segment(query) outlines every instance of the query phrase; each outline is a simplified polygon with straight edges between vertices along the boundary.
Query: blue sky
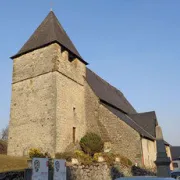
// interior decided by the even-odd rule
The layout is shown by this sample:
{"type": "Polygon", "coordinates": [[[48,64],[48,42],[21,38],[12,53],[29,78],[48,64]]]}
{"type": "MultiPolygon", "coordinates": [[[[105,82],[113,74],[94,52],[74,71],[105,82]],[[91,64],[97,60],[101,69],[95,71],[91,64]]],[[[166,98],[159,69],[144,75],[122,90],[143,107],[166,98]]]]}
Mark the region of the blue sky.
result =
{"type": "MultiPolygon", "coordinates": [[[[180,112],[180,83],[179,79],[180,75],[180,10],[180,0],[127,0],[93,0],[89,1],[81,0],[76,1],[72,0],[53,0],[53,10],[80,53],[85,60],[90,63],[89,67],[110,83],[122,91],[138,112],[143,112],[155,110],[158,118],[159,124],[163,127],[164,138],[173,145],[180,145],[180,112]]],[[[0,8],[0,37],[1,41],[0,48],[0,81],[1,85],[0,92],[0,129],[6,126],[9,120],[11,94],[12,68],[12,61],[9,57],[13,55],[18,51],[33,32],[49,12],[50,8],[50,0],[33,0],[29,1],[19,0],[13,1],[11,0],[1,1],[0,8]]]]}

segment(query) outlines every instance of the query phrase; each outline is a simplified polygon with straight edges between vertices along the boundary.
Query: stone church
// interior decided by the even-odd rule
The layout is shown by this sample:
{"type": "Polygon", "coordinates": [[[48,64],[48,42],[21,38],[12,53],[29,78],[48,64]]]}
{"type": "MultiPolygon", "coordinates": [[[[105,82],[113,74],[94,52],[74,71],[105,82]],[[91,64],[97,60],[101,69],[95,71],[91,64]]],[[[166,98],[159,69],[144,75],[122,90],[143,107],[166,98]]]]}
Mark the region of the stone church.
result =
{"type": "MultiPolygon", "coordinates": [[[[79,141],[86,132],[94,132],[100,135],[105,143],[106,148],[110,147],[111,151],[118,153],[129,158],[135,163],[151,167],[154,166],[154,161],[156,157],[155,128],[158,123],[155,112],[148,112],[138,113],[135,109],[125,97],[122,92],[111,85],[87,67],[87,61],[83,59],[59,22],[52,10],[16,55],[12,56],[13,62],[13,71],[12,94],[8,146],[8,155],[21,156],[25,155],[30,148],[40,148],[44,151],[53,154],[66,151],[67,147],[79,141]]],[[[170,156],[170,151],[169,144],[165,142],[168,156],[170,156]]]]}

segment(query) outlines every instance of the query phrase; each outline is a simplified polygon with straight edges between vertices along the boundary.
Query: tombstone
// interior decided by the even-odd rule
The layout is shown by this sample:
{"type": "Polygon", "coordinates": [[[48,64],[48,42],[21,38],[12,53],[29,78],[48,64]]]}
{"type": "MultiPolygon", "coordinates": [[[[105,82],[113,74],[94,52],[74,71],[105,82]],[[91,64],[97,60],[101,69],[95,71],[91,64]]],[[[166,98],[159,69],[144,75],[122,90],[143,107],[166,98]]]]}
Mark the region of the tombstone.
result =
{"type": "Polygon", "coordinates": [[[157,167],[157,176],[160,177],[170,177],[170,158],[167,157],[166,149],[165,147],[162,131],[160,126],[156,126],[156,141],[157,153],[157,157],[155,163],[157,167]]]}
{"type": "Polygon", "coordinates": [[[66,180],[66,161],[64,160],[55,159],[54,162],[54,180],[66,180]]]}
{"type": "Polygon", "coordinates": [[[33,158],[32,163],[32,180],[48,180],[48,158],[33,158]]]}

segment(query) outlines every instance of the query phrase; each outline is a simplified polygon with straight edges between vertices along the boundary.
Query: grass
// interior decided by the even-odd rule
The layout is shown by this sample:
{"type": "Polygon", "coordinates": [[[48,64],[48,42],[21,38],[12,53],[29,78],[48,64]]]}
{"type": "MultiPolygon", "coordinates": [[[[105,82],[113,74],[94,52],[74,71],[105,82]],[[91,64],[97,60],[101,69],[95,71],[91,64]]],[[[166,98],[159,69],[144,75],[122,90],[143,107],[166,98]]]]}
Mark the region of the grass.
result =
{"type": "Polygon", "coordinates": [[[19,170],[23,170],[28,167],[27,160],[27,158],[23,157],[14,157],[5,155],[1,155],[0,153],[0,172],[15,171],[19,170]]]}

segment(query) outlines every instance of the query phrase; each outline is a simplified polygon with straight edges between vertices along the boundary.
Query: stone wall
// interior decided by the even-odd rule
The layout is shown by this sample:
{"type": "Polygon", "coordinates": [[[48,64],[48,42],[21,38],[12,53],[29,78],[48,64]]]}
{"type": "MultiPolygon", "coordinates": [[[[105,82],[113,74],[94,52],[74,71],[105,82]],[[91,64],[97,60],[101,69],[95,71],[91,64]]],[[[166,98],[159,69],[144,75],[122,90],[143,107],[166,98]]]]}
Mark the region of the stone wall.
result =
{"type": "Polygon", "coordinates": [[[0,180],[24,180],[24,171],[15,171],[13,172],[14,171],[10,172],[0,173],[0,180]]]}
{"type": "Polygon", "coordinates": [[[106,163],[101,163],[99,164],[98,164],[87,166],[82,165],[78,166],[71,166],[67,168],[67,180],[102,180],[106,179],[107,180],[111,180],[116,178],[124,176],[123,175],[123,173],[119,172],[119,171],[112,167],[109,168],[106,163]]]}
{"type": "MultiPolygon", "coordinates": [[[[87,82],[85,80],[85,113],[86,117],[87,131],[93,132],[96,133],[102,137],[102,130],[101,132],[100,134],[100,129],[98,129],[102,126],[99,126],[98,122],[99,116],[99,100],[92,90],[87,82]]],[[[103,139],[104,141],[104,138],[103,139]]]]}
{"type": "Polygon", "coordinates": [[[74,141],[79,141],[86,131],[85,110],[85,104],[84,106],[85,98],[84,87],[85,65],[79,59],[70,59],[67,51],[62,51],[60,46],[55,43],[45,47],[31,52],[14,59],[13,64],[13,77],[12,90],[11,113],[9,129],[8,152],[9,155],[21,156],[26,155],[30,148],[40,148],[45,152],[49,152],[52,156],[57,152],[65,151],[66,147],[74,141]],[[74,140],[73,137],[73,130],[74,132],[74,140]]]}
{"type": "Polygon", "coordinates": [[[54,153],[55,139],[55,116],[56,98],[55,100],[56,89],[54,88],[55,82],[55,78],[56,78],[54,73],[49,73],[42,76],[40,76],[13,84],[12,90],[11,111],[11,117],[9,128],[8,153],[8,155],[12,155],[21,156],[25,155],[27,151],[31,148],[39,148],[50,153],[54,153]]]}
{"type": "MultiPolygon", "coordinates": [[[[143,165],[149,168],[155,168],[155,166],[156,166],[154,162],[156,159],[157,150],[156,145],[156,141],[149,140],[144,138],[142,138],[142,142],[143,154],[143,165]]],[[[170,147],[166,145],[165,146],[167,154],[167,156],[171,159],[170,147]]],[[[172,165],[170,165],[171,170],[172,169],[172,165]]]]}
{"type": "Polygon", "coordinates": [[[34,51],[26,54],[17,58],[13,60],[13,79],[12,90],[11,109],[9,129],[8,150],[8,155],[22,156],[27,154],[27,151],[31,148],[39,148],[52,154],[54,153],[55,145],[55,128],[56,112],[56,76],[54,70],[55,62],[54,60],[57,55],[59,46],[57,44],[53,44],[48,46],[34,51]]]}
{"type": "Polygon", "coordinates": [[[67,167],[67,180],[115,180],[116,178],[130,176],[155,176],[155,173],[152,172],[138,167],[132,166],[134,167],[127,167],[123,166],[120,164],[116,164],[112,166],[109,166],[105,163],[95,163],[97,164],[87,165],[76,165],[67,167]]]}
{"type": "Polygon", "coordinates": [[[86,115],[87,127],[88,131],[95,132],[101,135],[103,141],[107,142],[111,142],[112,146],[112,151],[113,151],[127,157],[135,163],[136,162],[139,164],[143,163],[142,162],[142,156],[141,141],[139,133],[137,132],[122,120],[112,113],[104,106],[102,105],[97,97],[87,83],[86,83],[85,87],[86,91],[86,115]]]}
{"type": "Polygon", "coordinates": [[[137,132],[123,121],[124,120],[119,119],[117,116],[110,112],[107,108],[102,105],[100,105],[99,112],[99,121],[103,124],[106,129],[108,133],[108,137],[110,138],[112,145],[112,151],[113,151],[122,155],[129,158],[132,162],[137,163],[140,165],[141,165],[142,160],[141,156],[142,152],[141,145],[141,141],[139,133],[137,132]]]}
{"type": "Polygon", "coordinates": [[[64,152],[69,145],[78,141],[85,135],[86,131],[85,113],[84,96],[84,87],[69,79],[58,72],[56,73],[57,77],[57,97],[56,118],[56,152],[64,152]],[[73,130],[74,132],[74,140],[73,137],[73,130]]]}
{"type": "MultiPolygon", "coordinates": [[[[130,176],[155,176],[155,173],[142,168],[133,166],[134,167],[127,167],[117,163],[112,166],[108,166],[105,162],[103,163],[97,163],[89,165],[75,165],[67,166],[67,180],[115,180],[116,178],[130,176]]],[[[15,180],[31,179],[32,174],[32,170],[31,169],[27,169],[24,171],[16,171],[0,173],[0,179],[15,180]]],[[[49,180],[53,180],[53,171],[49,171],[49,180]]]]}
{"type": "Polygon", "coordinates": [[[56,152],[64,152],[69,145],[73,144],[77,141],[81,141],[80,140],[86,132],[85,109],[85,103],[84,105],[85,99],[84,84],[85,68],[85,64],[76,58],[77,59],[70,60],[68,51],[61,51],[60,47],[56,59],[56,81],[57,95],[56,102],[57,100],[56,109],[56,152]]]}
{"type": "Polygon", "coordinates": [[[156,146],[156,142],[154,141],[149,140],[144,138],[142,138],[142,142],[143,154],[143,162],[145,166],[151,168],[155,167],[155,163],[154,162],[156,159],[156,151],[157,153],[156,146]]]}
{"type": "Polygon", "coordinates": [[[56,57],[60,50],[60,48],[58,44],[54,43],[55,44],[52,44],[43,48],[38,49],[23,55],[14,59],[13,60],[13,84],[27,79],[34,78],[41,75],[54,71],[56,66],[56,57]]]}

